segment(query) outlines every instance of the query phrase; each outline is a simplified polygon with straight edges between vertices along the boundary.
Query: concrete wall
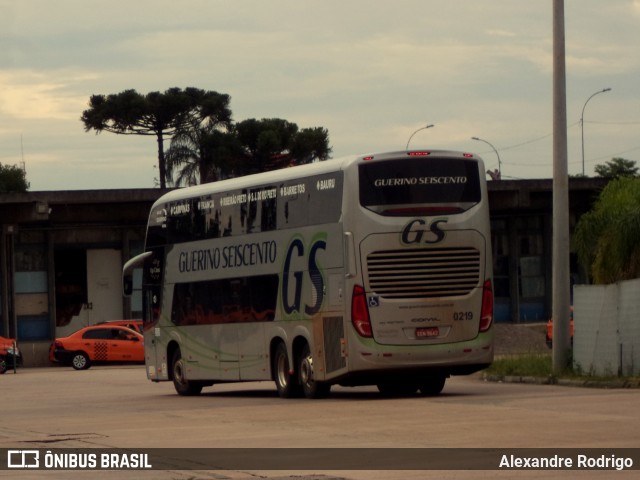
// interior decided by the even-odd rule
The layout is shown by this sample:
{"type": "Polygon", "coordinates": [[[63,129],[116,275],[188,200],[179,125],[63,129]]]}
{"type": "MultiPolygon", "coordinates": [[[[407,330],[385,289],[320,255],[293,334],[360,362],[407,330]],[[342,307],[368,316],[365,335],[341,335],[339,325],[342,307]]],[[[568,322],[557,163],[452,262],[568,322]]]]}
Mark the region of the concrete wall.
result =
{"type": "Polygon", "coordinates": [[[574,368],[580,368],[582,372],[597,375],[640,375],[640,278],[611,285],[577,285],[574,290],[574,335],[573,354],[574,368]]]}

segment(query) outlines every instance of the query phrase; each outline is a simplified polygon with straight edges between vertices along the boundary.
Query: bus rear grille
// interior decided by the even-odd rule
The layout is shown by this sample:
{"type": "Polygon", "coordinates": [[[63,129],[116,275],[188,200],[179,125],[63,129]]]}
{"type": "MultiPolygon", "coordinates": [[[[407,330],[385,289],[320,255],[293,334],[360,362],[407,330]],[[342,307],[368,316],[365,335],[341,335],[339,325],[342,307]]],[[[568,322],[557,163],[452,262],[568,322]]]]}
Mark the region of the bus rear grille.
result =
{"type": "Polygon", "coordinates": [[[449,297],[466,295],[479,284],[481,265],[480,251],[470,247],[451,248],[427,248],[421,249],[380,251],[369,254],[367,260],[369,287],[371,291],[384,298],[418,298],[449,297]]]}

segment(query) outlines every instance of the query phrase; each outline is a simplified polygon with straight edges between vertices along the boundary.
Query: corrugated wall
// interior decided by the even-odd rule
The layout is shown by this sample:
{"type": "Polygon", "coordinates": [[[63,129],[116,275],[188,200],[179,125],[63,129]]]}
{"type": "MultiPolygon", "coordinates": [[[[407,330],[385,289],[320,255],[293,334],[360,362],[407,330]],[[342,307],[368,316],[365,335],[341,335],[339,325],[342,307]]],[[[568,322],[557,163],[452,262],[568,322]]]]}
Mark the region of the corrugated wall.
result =
{"type": "Polygon", "coordinates": [[[609,285],[577,285],[574,289],[574,337],[573,354],[574,368],[580,369],[583,373],[597,375],[640,375],[640,279],[609,285]]]}

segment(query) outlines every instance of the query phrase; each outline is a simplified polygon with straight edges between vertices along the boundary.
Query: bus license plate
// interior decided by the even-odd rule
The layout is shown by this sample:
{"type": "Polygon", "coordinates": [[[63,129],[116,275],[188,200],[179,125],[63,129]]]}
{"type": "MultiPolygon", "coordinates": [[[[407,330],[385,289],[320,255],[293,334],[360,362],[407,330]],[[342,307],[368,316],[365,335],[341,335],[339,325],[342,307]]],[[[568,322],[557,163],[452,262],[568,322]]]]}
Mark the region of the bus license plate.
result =
{"type": "Polygon", "coordinates": [[[438,337],[439,335],[439,327],[423,327],[419,328],[416,328],[415,334],[417,338],[429,338],[438,337]]]}

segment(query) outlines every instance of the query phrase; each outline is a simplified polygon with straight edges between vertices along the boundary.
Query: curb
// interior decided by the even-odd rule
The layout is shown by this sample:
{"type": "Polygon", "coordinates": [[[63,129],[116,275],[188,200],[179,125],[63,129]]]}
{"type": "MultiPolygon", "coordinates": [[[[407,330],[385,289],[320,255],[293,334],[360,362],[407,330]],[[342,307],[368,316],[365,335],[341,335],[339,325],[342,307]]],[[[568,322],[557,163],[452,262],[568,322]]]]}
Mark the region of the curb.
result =
{"type": "Polygon", "coordinates": [[[577,379],[557,378],[552,376],[546,377],[520,376],[510,376],[490,375],[486,374],[482,376],[482,380],[499,383],[520,383],[527,384],[552,385],[586,388],[619,389],[635,389],[640,388],[640,379],[614,379],[606,380],[584,379],[577,379]]]}

